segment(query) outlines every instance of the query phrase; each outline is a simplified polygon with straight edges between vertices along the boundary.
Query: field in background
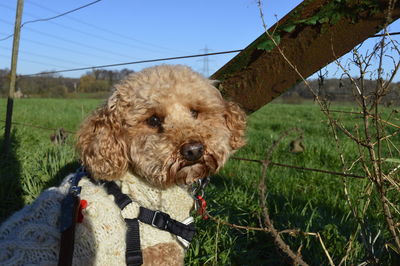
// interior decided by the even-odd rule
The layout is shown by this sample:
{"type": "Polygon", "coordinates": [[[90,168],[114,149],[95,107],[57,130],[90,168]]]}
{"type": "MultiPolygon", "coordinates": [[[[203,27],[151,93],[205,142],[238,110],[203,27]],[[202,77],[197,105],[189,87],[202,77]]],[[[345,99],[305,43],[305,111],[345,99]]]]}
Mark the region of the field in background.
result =
{"type": "MultiPolygon", "coordinates": [[[[268,171],[266,183],[267,187],[267,200],[271,217],[277,230],[298,228],[306,232],[320,232],[327,248],[336,264],[344,256],[348,239],[357,226],[345,201],[341,177],[330,175],[271,166],[268,171]]],[[[303,132],[305,151],[297,154],[289,152],[289,142],[299,137],[299,133],[290,135],[282,141],[272,156],[272,161],[306,167],[337,171],[342,171],[336,146],[330,135],[330,128],[317,106],[310,103],[299,105],[276,104],[271,103],[249,117],[248,144],[234,156],[252,159],[263,159],[267,149],[284,131],[294,127],[300,128],[303,132]]],[[[30,202],[45,188],[58,184],[66,174],[75,170],[78,166],[76,155],[73,148],[73,135],[69,137],[65,145],[55,145],[50,142],[52,131],[25,126],[15,125],[12,133],[13,151],[8,159],[0,161],[0,222],[4,220],[11,212],[30,202]]],[[[213,264],[218,265],[273,265],[290,263],[274,244],[271,237],[266,233],[233,229],[209,220],[197,219],[198,234],[188,252],[187,263],[193,265],[213,264]]],[[[205,196],[211,214],[231,223],[258,227],[260,211],[257,187],[262,168],[256,163],[230,160],[224,169],[212,179],[205,196]]],[[[48,128],[62,128],[75,132],[82,119],[103,101],[90,99],[22,99],[15,102],[13,121],[48,128]]],[[[315,265],[327,265],[328,262],[321,247],[316,239],[312,237],[282,235],[284,239],[295,251],[302,245],[303,260],[315,265]]],[[[370,227],[375,233],[387,234],[383,221],[376,213],[378,201],[372,203],[368,213],[370,227]]],[[[353,244],[360,247],[350,255],[350,260],[354,265],[363,258],[364,254],[360,238],[353,244]]],[[[344,136],[340,136],[344,144],[343,152],[348,158],[357,157],[356,152],[344,136]]],[[[6,101],[0,98],[0,142],[3,136],[6,101]]],[[[351,191],[362,190],[365,180],[347,178],[351,191]]],[[[352,117],[337,113],[336,117],[343,116],[344,123],[351,128],[352,117]]],[[[331,109],[352,111],[351,105],[331,106],[331,109]]],[[[361,174],[356,167],[352,173],[361,174]]]]}

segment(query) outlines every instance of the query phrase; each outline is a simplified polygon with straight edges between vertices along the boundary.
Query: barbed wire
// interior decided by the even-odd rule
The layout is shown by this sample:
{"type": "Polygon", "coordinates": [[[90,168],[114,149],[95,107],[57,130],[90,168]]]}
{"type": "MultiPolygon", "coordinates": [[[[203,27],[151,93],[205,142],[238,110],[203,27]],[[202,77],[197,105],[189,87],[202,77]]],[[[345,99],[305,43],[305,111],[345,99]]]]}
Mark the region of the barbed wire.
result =
{"type": "MultiPolygon", "coordinates": [[[[366,177],[354,174],[350,174],[339,172],[332,171],[320,169],[304,167],[297,166],[293,165],[283,164],[284,163],[269,162],[270,166],[271,165],[288,168],[296,169],[300,170],[316,172],[329,174],[331,175],[335,175],[362,179],[366,177]]],[[[263,165],[264,161],[262,160],[248,159],[246,158],[232,157],[232,159],[250,162],[255,162],[263,165]]]]}
{"type": "MultiPolygon", "coordinates": [[[[198,54],[181,56],[162,58],[143,60],[129,62],[117,63],[84,67],[75,68],[52,71],[36,73],[32,74],[24,75],[20,75],[23,77],[35,76],[39,75],[60,73],[100,68],[114,67],[119,66],[136,64],[156,62],[174,60],[184,59],[198,57],[211,56],[232,53],[237,53],[243,51],[243,49],[239,49],[237,50],[225,51],[221,52],[198,54]]],[[[270,165],[272,165],[307,171],[311,171],[329,174],[357,178],[366,178],[363,176],[348,174],[344,173],[312,168],[309,168],[273,162],[269,162],[270,165]]],[[[87,4],[71,10],[52,17],[32,20],[24,22],[20,27],[22,27],[28,24],[47,21],[58,18],[77,11],[95,4],[103,0],[97,0],[87,4]]],[[[55,128],[51,128],[45,127],[29,124],[16,122],[12,122],[12,124],[20,126],[25,126],[44,130],[48,130],[55,131],[59,129],[55,128]]],[[[238,158],[234,157],[233,159],[246,161],[251,162],[263,163],[263,160],[257,160],[242,158],[238,158]]],[[[381,37],[387,35],[399,35],[400,31],[387,34],[377,34],[370,36],[372,38],[377,37],[381,37]]],[[[10,38],[15,34],[10,34],[10,35],[0,40],[0,41],[4,41],[10,38]]],[[[71,134],[75,134],[75,132],[68,130],[64,131],[71,134]]],[[[0,120],[1,123],[6,121],[0,120]]]]}
{"type": "MultiPolygon", "coordinates": [[[[317,172],[322,173],[333,175],[348,177],[360,179],[364,179],[366,177],[354,174],[349,174],[345,173],[313,168],[298,166],[280,163],[270,161],[269,165],[273,166],[277,166],[287,168],[295,169],[305,171],[317,172]]],[[[18,126],[22,126],[45,130],[56,132],[61,128],[54,128],[39,126],[31,124],[24,123],[18,122],[13,122],[11,123],[18,126]]],[[[237,160],[249,162],[254,162],[258,163],[263,164],[263,160],[249,159],[246,158],[232,157],[233,160],[237,160]]],[[[76,133],[75,131],[67,130],[64,129],[64,132],[75,135],[76,133]]],[[[0,119],[0,123],[1,122],[5,123],[5,121],[0,119]]]]}
{"type": "MultiPolygon", "coordinates": [[[[11,123],[18,126],[22,126],[29,127],[39,129],[52,131],[56,131],[60,129],[61,128],[52,128],[40,126],[25,123],[17,122],[13,122],[11,123]]],[[[65,132],[71,134],[76,134],[76,132],[70,130],[66,130],[64,129],[65,132]]],[[[4,120],[0,120],[0,122],[1,122],[5,123],[6,121],[4,120]]]]}
{"type": "Polygon", "coordinates": [[[391,33],[377,34],[370,36],[370,38],[373,38],[386,36],[391,35],[389,36],[396,35],[400,35],[400,32],[393,32],[391,33]]]}

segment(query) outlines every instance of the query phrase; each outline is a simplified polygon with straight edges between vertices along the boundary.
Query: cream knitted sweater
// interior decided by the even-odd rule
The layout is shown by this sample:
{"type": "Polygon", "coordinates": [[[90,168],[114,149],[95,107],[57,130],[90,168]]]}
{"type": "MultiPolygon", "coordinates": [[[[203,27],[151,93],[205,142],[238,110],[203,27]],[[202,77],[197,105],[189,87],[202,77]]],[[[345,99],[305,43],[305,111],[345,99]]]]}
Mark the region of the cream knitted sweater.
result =
{"type": "MultiPolygon", "coordinates": [[[[187,187],[174,186],[163,190],[153,187],[128,172],[117,184],[121,187],[122,192],[129,195],[134,202],[121,211],[114,201],[112,195],[108,195],[104,188],[91,182],[85,177],[78,183],[82,187],[81,198],[87,201],[88,205],[83,211],[84,218],[82,223],[77,223],[75,235],[74,265],[125,265],[125,240],[126,226],[123,218],[134,218],[138,216],[139,206],[168,213],[175,220],[182,221],[188,218],[194,202],[188,191],[187,187]]],[[[54,187],[46,190],[30,205],[17,212],[0,226],[0,265],[56,265],[58,261],[60,235],[58,227],[59,223],[61,201],[66,195],[70,186],[68,181],[72,176],[68,176],[59,187],[54,187]]],[[[161,243],[172,242],[178,242],[175,236],[146,224],[140,223],[141,249],[161,243]]],[[[182,246],[181,251],[185,252],[182,246]]]]}

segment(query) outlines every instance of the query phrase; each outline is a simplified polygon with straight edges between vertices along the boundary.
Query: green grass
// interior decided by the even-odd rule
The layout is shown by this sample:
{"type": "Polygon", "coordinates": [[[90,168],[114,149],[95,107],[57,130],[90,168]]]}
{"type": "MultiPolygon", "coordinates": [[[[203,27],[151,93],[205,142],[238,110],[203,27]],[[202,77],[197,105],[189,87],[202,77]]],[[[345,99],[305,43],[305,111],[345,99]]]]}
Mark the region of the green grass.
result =
{"type": "MultiPolygon", "coordinates": [[[[347,242],[357,226],[344,197],[342,177],[272,166],[268,170],[266,182],[268,191],[266,199],[274,225],[279,230],[290,228],[297,228],[307,232],[320,232],[335,263],[339,263],[345,252],[347,242]]],[[[281,142],[273,154],[272,161],[300,166],[337,171],[341,171],[341,165],[335,143],[330,135],[330,127],[316,105],[308,103],[301,105],[269,104],[249,117],[248,144],[234,156],[255,159],[263,159],[267,149],[284,131],[294,127],[300,128],[304,133],[304,144],[306,148],[303,153],[295,154],[289,152],[289,142],[298,137],[298,134],[291,134],[281,142]]],[[[9,157],[0,161],[0,222],[21,206],[31,202],[44,188],[57,184],[66,174],[78,167],[76,155],[73,148],[73,136],[69,137],[66,145],[56,146],[50,143],[49,136],[54,132],[30,127],[16,125],[13,129],[12,139],[13,148],[9,157]]],[[[267,233],[233,229],[209,220],[202,220],[198,218],[196,222],[198,233],[187,255],[186,262],[191,265],[275,265],[290,264],[290,260],[278,250],[271,237],[267,233]]],[[[231,223],[258,227],[260,214],[259,197],[257,188],[262,169],[259,164],[234,160],[230,160],[222,171],[212,179],[205,196],[211,214],[231,223]]],[[[102,101],[86,99],[27,99],[15,101],[14,122],[38,125],[49,128],[63,128],[74,132],[82,119],[102,101]]],[[[304,260],[313,265],[327,265],[328,262],[317,240],[312,237],[282,235],[284,239],[296,251],[301,245],[304,260]]],[[[381,235],[376,243],[379,248],[390,238],[387,231],[381,214],[377,210],[381,208],[374,194],[373,199],[367,214],[370,232],[374,237],[381,229],[381,235]]],[[[359,204],[363,204],[362,192],[367,182],[363,180],[347,178],[353,200],[359,204]]],[[[362,262],[366,255],[359,235],[354,242],[355,249],[349,256],[350,264],[362,262]]],[[[342,134],[338,134],[342,144],[341,150],[348,161],[357,158],[356,148],[342,134]]],[[[354,117],[335,114],[338,118],[342,116],[343,123],[354,132],[354,117]]],[[[0,99],[0,119],[5,116],[6,100],[0,99]]],[[[332,109],[352,111],[352,105],[334,106],[332,109]]],[[[386,252],[382,257],[383,262],[389,263],[392,259],[386,252]]],[[[362,175],[361,169],[357,165],[352,172],[362,175]]],[[[385,116],[389,115],[390,110],[385,110],[385,116]]],[[[399,205],[399,200],[393,199],[395,203],[399,205]]]]}
{"type": "MultiPolygon", "coordinates": [[[[1,158],[0,165],[0,176],[2,185],[0,187],[0,222],[13,211],[32,201],[45,188],[51,185],[57,184],[62,177],[69,172],[74,170],[77,161],[73,146],[73,138],[71,135],[67,140],[67,145],[58,146],[54,145],[50,142],[50,136],[55,133],[51,130],[38,129],[28,126],[14,125],[12,132],[12,149],[7,159],[1,158]]],[[[45,128],[63,128],[70,131],[75,131],[83,118],[101,102],[100,100],[79,100],[71,99],[67,100],[59,99],[23,99],[15,101],[14,105],[13,122],[39,126],[45,128]]],[[[1,132],[0,141],[3,143],[4,124],[6,108],[6,100],[0,99],[0,128],[1,132]]]]}

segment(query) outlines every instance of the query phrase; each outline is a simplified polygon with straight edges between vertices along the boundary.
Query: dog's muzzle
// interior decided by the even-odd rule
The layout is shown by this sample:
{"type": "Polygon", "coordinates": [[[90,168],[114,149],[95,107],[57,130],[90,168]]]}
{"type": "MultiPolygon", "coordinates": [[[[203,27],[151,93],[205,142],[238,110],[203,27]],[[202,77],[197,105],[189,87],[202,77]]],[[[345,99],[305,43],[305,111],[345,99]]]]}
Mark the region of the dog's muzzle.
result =
{"type": "Polygon", "coordinates": [[[166,168],[167,177],[166,184],[190,184],[209,175],[213,173],[217,170],[218,166],[217,160],[213,155],[208,153],[203,145],[199,143],[192,142],[188,144],[183,145],[180,149],[180,155],[171,160],[166,164],[166,168]]]}

